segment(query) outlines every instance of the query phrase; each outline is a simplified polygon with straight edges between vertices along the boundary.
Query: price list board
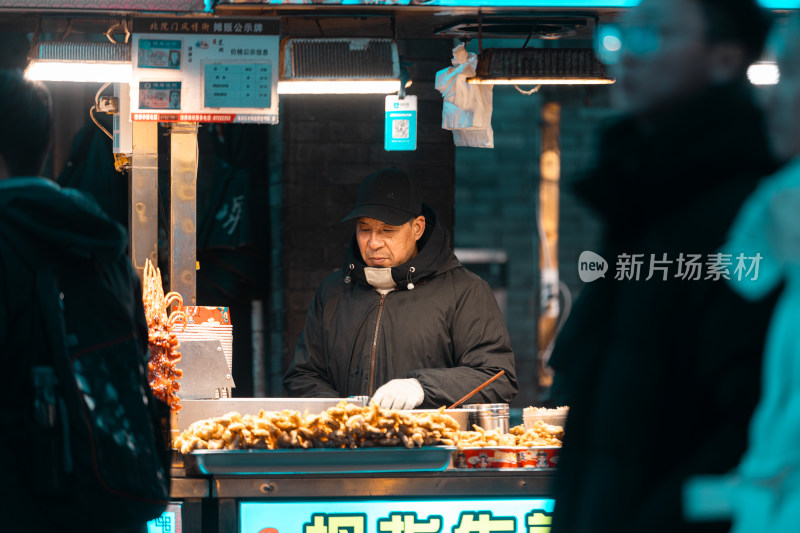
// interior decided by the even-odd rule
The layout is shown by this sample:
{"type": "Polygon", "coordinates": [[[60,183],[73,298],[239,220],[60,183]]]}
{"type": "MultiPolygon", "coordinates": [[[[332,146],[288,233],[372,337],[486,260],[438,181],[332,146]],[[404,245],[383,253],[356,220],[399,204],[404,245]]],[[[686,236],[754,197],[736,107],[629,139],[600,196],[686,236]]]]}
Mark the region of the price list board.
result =
{"type": "Polygon", "coordinates": [[[271,104],[271,91],[272,65],[267,63],[247,63],[241,64],[211,63],[205,65],[204,80],[204,107],[209,108],[253,108],[262,109],[269,108],[271,104]]]}

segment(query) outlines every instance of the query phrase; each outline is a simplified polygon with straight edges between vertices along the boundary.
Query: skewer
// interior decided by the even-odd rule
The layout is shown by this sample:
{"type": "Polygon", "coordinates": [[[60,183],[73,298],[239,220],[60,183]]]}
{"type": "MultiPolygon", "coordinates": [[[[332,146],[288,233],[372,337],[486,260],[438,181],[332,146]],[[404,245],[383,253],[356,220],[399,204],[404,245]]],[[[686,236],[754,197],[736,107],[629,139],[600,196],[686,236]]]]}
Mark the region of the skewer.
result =
{"type": "Polygon", "coordinates": [[[497,379],[503,375],[506,371],[502,370],[463,397],[447,408],[449,409],[453,409],[461,405],[467,400],[497,379]]]}

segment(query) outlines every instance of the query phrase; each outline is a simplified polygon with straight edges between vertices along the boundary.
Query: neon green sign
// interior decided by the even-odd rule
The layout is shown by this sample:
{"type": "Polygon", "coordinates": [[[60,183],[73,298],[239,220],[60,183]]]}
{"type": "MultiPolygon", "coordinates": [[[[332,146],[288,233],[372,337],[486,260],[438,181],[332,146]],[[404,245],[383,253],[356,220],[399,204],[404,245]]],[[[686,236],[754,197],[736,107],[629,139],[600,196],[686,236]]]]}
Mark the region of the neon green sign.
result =
{"type": "Polygon", "coordinates": [[[240,533],[486,533],[550,533],[554,501],[550,499],[450,499],[446,500],[403,500],[321,501],[285,502],[277,501],[241,502],[239,506],[240,533]]]}

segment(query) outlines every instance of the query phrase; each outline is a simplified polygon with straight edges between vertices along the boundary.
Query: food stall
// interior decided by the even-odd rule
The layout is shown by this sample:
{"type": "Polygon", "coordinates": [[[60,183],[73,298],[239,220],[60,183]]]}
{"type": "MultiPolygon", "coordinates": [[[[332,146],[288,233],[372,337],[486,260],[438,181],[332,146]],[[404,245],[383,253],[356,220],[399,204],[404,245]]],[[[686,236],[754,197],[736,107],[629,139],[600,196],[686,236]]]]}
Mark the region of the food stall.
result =
{"type": "MultiPolygon", "coordinates": [[[[501,430],[458,432],[441,424],[473,421],[475,410],[398,412],[360,406],[362,399],[224,399],[187,402],[185,420],[194,419],[201,413],[248,412],[269,408],[255,416],[231,414],[208,416],[188,427],[174,443],[183,451],[172,474],[177,475],[174,495],[183,501],[182,518],[185,524],[198,493],[179,493],[180,482],[197,489],[202,478],[208,485],[205,506],[213,506],[213,524],[204,523],[203,530],[234,531],[494,531],[548,531],[554,503],[548,496],[553,468],[557,461],[557,446],[517,446],[508,442],[521,442],[521,427],[510,430],[519,436],[500,446],[488,446],[502,442],[501,430]],[[419,447],[409,440],[392,445],[379,444],[392,435],[392,420],[401,420],[395,428],[408,427],[408,435],[420,436],[419,447]],[[340,442],[350,442],[347,448],[336,448],[330,423],[336,419],[345,431],[340,442]],[[266,449],[270,439],[266,429],[274,424],[286,431],[275,431],[277,448],[266,449]],[[218,435],[217,445],[209,438],[197,448],[199,436],[218,435]],[[294,427],[305,427],[298,442],[294,427]],[[314,447],[304,448],[303,434],[314,447]],[[264,428],[262,441],[258,442],[258,428],[264,428]],[[441,429],[445,438],[430,437],[441,429]],[[251,441],[243,449],[238,439],[251,441]]],[[[546,436],[542,423],[528,437],[546,436]]]]}
{"type": "MultiPolygon", "coordinates": [[[[114,115],[114,150],[119,166],[129,172],[131,258],[145,279],[145,291],[160,301],[147,322],[159,324],[163,363],[168,365],[165,400],[179,395],[173,382],[181,376],[180,391],[202,391],[180,400],[184,407],[173,417],[174,440],[194,423],[223,418],[231,412],[262,419],[287,410],[296,411],[303,420],[337,409],[340,400],[358,409],[371,409],[359,398],[311,401],[270,398],[230,398],[230,361],[219,364],[226,351],[221,339],[181,339],[182,365],[178,365],[176,338],[196,304],[196,232],[197,124],[232,122],[273,124],[279,121],[278,79],[286,49],[281,47],[281,21],[292,13],[251,8],[247,13],[220,9],[221,14],[199,12],[203,6],[191,8],[172,6],[168,15],[144,14],[131,9],[118,30],[126,35],[121,57],[131,65],[130,80],[116,82],[114,99],[97,97],[97,108],[114,115]],[[169,290],[180,294],[182,302],[175,302],[147,262],[158,263],[157,124],[172,124],[169,211],[169,290]],[[248,76],[253,76],[249,94],[232,90],[231,76],[237,86],[248,76]]],[[[429,442],[401,441],[389,445],[336,448],[325,446],[247,447],[225,441],[214,450],[209,443],[175,451],[172,472],[172,503],[163,517],[150,524],[150,531],[256,532],[299,531],[314,533],[347,531],[438,532],[548,531],[554,502],[547,496],[557,458],[552,446],[519,445],[517,436],[482,426],[482,431],[454,438],[438,436],[429,442]]],[[[398,90],[406,84],[395,48],[393,57],[399,68],[388,76],[398,90]]],[[[467,416],[459,422],[459,430],[470,430],[472,410],[442,414],[467,416]]],[[[412,17],[430,18],[433,12],[421,7],[412,17]]],[[[47,46],[38,46],[39,58],[46,61],[47,46]]]]}
{"type": "Polygon", "coordinates": [[[557,464],[566,411],[526,409],[523,424],[510,429],[508,404],[462,404],[505,372],[501,371],[447,409],[401,411],[381,408],[364,397],[312,399],[282,398],[232,398],[222,392],[232,384],[219,337],[204,341],[188,337],[178,343],[177,337],[206,316],[214,323],[226,322],[226,310],[182,305],[182,298],[176,291],[164,294],[160,271],[147,260],[144,271],[144,305],[150,333],[150,383],[156,395],[173,407],[170,435],[173,451],[173,504],[151,527],[176,527],[183,531],[371,531],[373,522],[377,531],[479,531],[548,531],[554,502],[547,497],[552,474],[557,464]]]}

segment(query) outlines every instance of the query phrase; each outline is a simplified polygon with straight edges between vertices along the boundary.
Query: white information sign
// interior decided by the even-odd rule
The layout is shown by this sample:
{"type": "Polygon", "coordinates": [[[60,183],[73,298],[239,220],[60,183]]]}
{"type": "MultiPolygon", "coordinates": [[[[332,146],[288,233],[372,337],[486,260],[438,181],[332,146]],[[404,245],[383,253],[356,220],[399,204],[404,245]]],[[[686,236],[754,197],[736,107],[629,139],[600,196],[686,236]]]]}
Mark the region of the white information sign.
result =
{"type": "Polygon", "coordinates": [[[186,122],[222,122],[274,124],[278,122],[278,97],[279,21],[275,19],[137,19],[134,23],[132,50],[133,73],[130,94],[131,119],[135,121],[186,122]]]}

